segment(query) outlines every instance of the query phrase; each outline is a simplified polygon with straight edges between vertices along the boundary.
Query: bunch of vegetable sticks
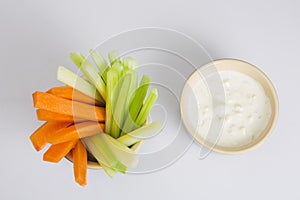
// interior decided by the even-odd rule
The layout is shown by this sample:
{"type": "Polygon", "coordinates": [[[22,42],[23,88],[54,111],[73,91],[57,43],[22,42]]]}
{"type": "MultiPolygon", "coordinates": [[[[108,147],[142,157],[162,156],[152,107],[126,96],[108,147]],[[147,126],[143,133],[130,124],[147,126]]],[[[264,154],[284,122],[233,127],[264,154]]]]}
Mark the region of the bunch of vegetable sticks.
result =
{"type": "Polygon", "coordinates": [[[138,75],[135,69],[138,65],[137,61],[130,57],[126,57],[121,60],[118,53],[114,51],[108,54],[109,61],[108,65],[101,53],[95,50],[91,50],[90,55],[97,69],[80,53],[71,53],[70,57],[83,74],[83,76],[79,76],[66,68],[61,66],[57,69],[57,79],[67,85],[52,88],[46,92],[35,92],[33,95],[34,106],[36,110],[38,120],[46,121],[43,125],[34,132],[30,137],[32,144],[38,152],[45,147],[47,143],[52,144],[44,154],[43,159],[50,162],[58,162],[67,155],[71,155],[73,161],[75,181],[82,186],[86,184],[86,178],[88,157],[91,157],[98,162],[107,174],[111,177],[118,171],[126,174],[128,168],[136,166],[138,160],[136,152],[131,149],[133,145],[160,132],[161,128],[160,122],[146,123],[149,114],[158,96],[157,89],[153,87],[147,95],[151,80],[149,76],[144,75],[138,86],[138,75]]]}

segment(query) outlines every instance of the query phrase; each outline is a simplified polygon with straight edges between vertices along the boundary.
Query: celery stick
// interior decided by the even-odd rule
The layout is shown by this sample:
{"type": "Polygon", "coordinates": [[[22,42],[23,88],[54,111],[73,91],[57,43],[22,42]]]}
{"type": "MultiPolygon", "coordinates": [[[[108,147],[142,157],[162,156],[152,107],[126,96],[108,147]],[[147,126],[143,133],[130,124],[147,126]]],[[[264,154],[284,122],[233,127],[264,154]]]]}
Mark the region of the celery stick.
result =
{"type": "Polygon", "coordinates": [[[117,167],[119,171],[120,172],[124,174],[127,172],[127,167],[120,162],[118,162],[117,167]]]}
{"type": "Polygon", "coordinates": [[[138,80],[138,75],[136,71],[132,70],[129,72],[133,74],[132,75],[130,86],[128,92],[128,93],[125,105],[125,110],[123,116],[123,118],[121,126],[121,133],[123,132],[124,124],[125,126],[125,121],[128,115],[129,115],[130,107],[131,100],[137,88],[138,80]]]}
{"type": "Polygon", "coordinates": [[[57,79],[61,82],[91,97],[96,99],[101,102],[104,103],[104,101],[99,94],[95,87],[86,81],[82,78],[81,78],[71,71],[66,68],[62,66],[59,66],[57,72],[57,79]]]}
{"type": "Polygon", "coordinates": [[[89,137],[85,138],[84,137],[84,141],[88,147],[92,152],[91,152],[94,156],[97,160],[97,158],[100,159],[101,157],[101,162],[105,163],[107,166],[112,167],[116,165],[118,161],[104,140],[103,133],[89,137]],[[94,145],[91,145],[92,144],[94,145]]]}
{"type": "Polygon", "coordinates": [[[125,145],[117,140],[108,135],[104,134],[102,135],[106,135],[103,138],[106,143],[110,148],[112,152],[113,152],[117,159],[119,161],[123,164],[128,167],[134,167],[137,165],[138,161],[138,154],[136,153],[125,145]]]}
{"type": "Polygon", "coordinates": [[[113,115],[113,119],[115,123],[112,124],[111,134],[114,138],[118,138],[120,133],[120,130],[122,126],[124,118],[124,114],[126,111],[126,106],[127,98],[131,82],[133,75],[133,73],[126,73],[118,82],[117,88],[118,97],[115,99],[114,100],[112,109],[113,115]]]}
{"type": "Polygon", "coordinates": [[[150,91],[149,95],[144,104],[142,107],[141,111],[140,111],[136,120],[136,124],[137,126],[141,126],[145,123],[150,112],[158,96],[158,92],[156,88],[154,88],[150,91]]]}
{"type": "Polygon", "coordinates": [[[125,68],[134,69],[138,67],[138,61],[135,59],[131,57],[126,57],[122,59],[122,63],[125,68]]]}
{"type": "Polygon", "coordinates": [[[84,60],[81,59],[85,57],[79,53],[72,53],[71,52],[70,57],[77,66],[83,73],[91,82],[96,88],[99,92],[103,99],[106,100],[106,94],[105,89],[106,91],[106,85],[103,80],[88,60],[84,59],[84,60]]]}
{"type": "Polygon", "coordinates": [[[120,59],[120,57],[118,51],[114,50],[115,51],[111,51],[108,55],[108,56],[111,66],[115,63],[117,62],[121,62],[120,59]]]}
{"type": "MultiPolygon", "coordinates": [[[[98,162],[101,166],[107,175],[111,178],[117,173],[117,170],[113,168],[109,167],[102,163],[98,161],[98,162]]],[[[123,168],[119,167],[121,168],[121,172],[123,173],[123,168]]]]}
{"type": "Polygon", "coordinates": [[[104,155],[103,155],[105,151],[101,151],[101,148],[99,148],[99,145],[94,144],[90,137],[86,137],[88,138],[83,138],[82,140],[84,143],[89,152],[95,157],[98,162],[102,167],[108,176],[112,177],[113,176],[116,174],[116,169],[112,168],[112,166],[110,166],[109,162],[105,157],[104,155]]]}
{"type": "Polygon", "coordinates": [[[90,52],[91,56],[99,71],[99,72],[103,79],[106,84],[107,82],[107,73],[109,69],[109,67],[105,60],[99,51],[98,51],[91,49],[90,52]]]}
{"type": "Polygon", "coordinates": [[[78,68],[79,67],[80,67],[85,59],[85,57],[80,53],[74,53],[76,52],[72,53],[71,52],[70,56],[72,60],[78,68]]]}
{"type": "MultiPolygon", "coordinates": [[[[89,79],[85,76],[81,76],[81,78],[90,84],[92,84],[89,79]]],[[[97,90],[96,87],[95,90],[97,90]]]]}
{"type": "Polygon", "coordinates": [[[108,71],[107,76],[108,83],[107,85],[107,89],[106,110],[106,116],[105,127],[105,131],[108,135],[109,134],[111,133],[112,121],[113,120],[112,115],[112,110],[114,95],[115,95],[114,91],[116,86],[118,82],[118,71],[114,68],[112,68],[108,71]]]}
{"type": "Polygon", "coordinates": [[[114,75],[114,80],[111,82],[108,83],[113,85],[111,85],[110,94],[111,98],[110,102],[111,106],[110,105],[111,119],[109,127],[110,125],[110,130],[109,134],[111,135],[113,131],[118,129],[117,123],[114,118],[113,115],[113,109],[115,108],[117,99],[118,99],[120,89],[122,85],[122,84],[119,83],[119,80],[123,80],[122,77],[123,69],[125,68],[120,64],[122,63],[116,62],[118,63],[114,63],[109,71],[113,71],[114,75]]]}
{"type": "Polygon", "coordinates": [[[145,125],[125,135],[118,138],[117,140],[127,146],[130,146],[140,141],[154,136],[159,133],[162,129],[161,123],[158,121],[147,125],[145,125]]]}
{"type": "Polygon", "coordinates": [[[115,62],[112,66],[111,69],[116,69],[114,70],[118,71],[118,73],[120,77],[119,77],[120,79],[123,74],[124,73],[122,73],[124,69],[123,65],[119,62],[115,62]]]}
{"type": "MultiPolygon", "coordinates": [[[[120,155],[116,155],[116,153],[121,154],[121,153],[115,150],[111,144],[111,143],[108,138],[110,136],[104,133],[100,134],[99,134],[89,137],[83,139],[84,142],[93,155],[97,160],[99,162],[103,164],[107,167],[120,171],[124,172],[124,165],[119,163],[120,162],[119,157],[120,155]]],[[[126,159],[130,159],[128,155],[126,159]]],[[[132,164],[130,163],[127,161],[128,164],[132,164]]],[[[123,154],[121,155],[126,155],[127,154],[123,154]]]]}
{"type": "Polygon", "coordinates": [[[137,89],[138,85],[138,75],[137,71],[133,70],[132,70],[128,73],[132,73],[131,83],[130,86],[127,100],[126,105],[127,108],[126,113],[130,112],[129,111],[131,100],[134,94],[137,89]]]}
{"type": "Polygon", "coordinates": [[[91,49],[90,52],[92,58],[98,69],[101,75],[102,74],[103,74],[109,66],[107,64],[105,60],[99,51],[98,51],[91,49]]]}
{"type": "Polygon", "coordinates": [[[121,78],[116,89],[115,93],[117,93],[116,98],[114,101],[113,118],[114,118],[111,132],[112,134],[111,135],[116,138],[120,136],[119,135],[122,129],[126,115],[127,115],[130,101],[131,98],[130,98],[137,87],[138,79],[138,75],[136,71],[124,69],[122,73],[125,73],[125,75],[121,76],[121,78]]]}
{"type": "Polygon", "coordinates": [[[128,114],[127,114],[125,122],[122,128],[122,131],[121,136],[122,136],[129,132],[133,130],[135,122],[135,121],[142,106],[149,87],[150,86],[151,78],[152,77],[146,76],[144,75],[140,83],[139,87],[134,93],[131,99],[131,101],[128,114]]]}

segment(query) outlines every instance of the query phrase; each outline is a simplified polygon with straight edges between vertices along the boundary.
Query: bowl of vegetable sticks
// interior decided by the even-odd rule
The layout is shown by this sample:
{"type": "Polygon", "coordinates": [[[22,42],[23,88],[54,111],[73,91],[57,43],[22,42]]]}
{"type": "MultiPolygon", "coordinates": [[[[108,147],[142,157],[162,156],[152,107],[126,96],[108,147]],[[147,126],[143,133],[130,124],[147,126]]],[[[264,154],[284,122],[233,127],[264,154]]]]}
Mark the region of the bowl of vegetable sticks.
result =
{"type": "Polygon", "coordinates": [[[52,88],[45,92],[37,91],[32,95],[34,107],[37,108],[36,112],[38,120],[44,121],[44,124],[29,137],[36,151],[44,149],[48,143],[50,146],[45,152],[42,160],[56,163],[61,161],[64,157],[73,162],[73,167],[75,180],[79,185],[84,186],[87,182],[86,177],[87,169],[103,169],[108,176],[113,177],[117,172],[126,173],[130,168],[134,168],[138,163],[138,158],[137,149],[141,146],[143,139],[150,137],[160,132],[162,128],[161,123],[157,121],[146,123],[151,110],[158,96],[158,90],[155,88],[150,88],[151,81],[151,77],[143,75],[140,80],[137,72],[138,62],[134,58],[128,57],[120,58],[117,51],[110,52],[108,56],[108,62],[104,58],[99,51],[91,50],[90,53],[91,62],[80,53],[71,53],[70,58],[84,75],[80,76],[60,65],[57,71],[57,79],[65,85],[52,88]]]}

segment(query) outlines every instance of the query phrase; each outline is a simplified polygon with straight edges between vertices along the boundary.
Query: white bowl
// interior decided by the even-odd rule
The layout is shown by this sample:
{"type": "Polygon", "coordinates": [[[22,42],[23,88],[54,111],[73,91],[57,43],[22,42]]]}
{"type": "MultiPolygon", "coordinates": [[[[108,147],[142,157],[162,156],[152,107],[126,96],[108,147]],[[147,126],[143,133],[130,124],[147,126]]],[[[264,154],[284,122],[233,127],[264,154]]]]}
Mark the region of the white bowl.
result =
{"type": "MultiPolygon", "coordinates": [[[[228,70],[234,71],[242,73],[251,77],[259,83],[260,83],[270,101],[272,112],[270,119],[265,129],[260,133],[258,137],[251,142],[241,146],[235,147],[221,146],[217,144],[213,144],[209,142],[200,136],[195,129],[191,126],[191,122],[187,120],[189,120],[191,115],[195,115],[195,109],[186,109],[191,105],[183,105],[183,98],[186,98],[186,95],[181,95],[181,112],[182,120],[187,130],[192,136],[198,142],[208,148],[210,148],[214,151],[222,153],[230,154],[234,154],[244,152],[252,149],[262,143],[273,130],[275,126],[278,116],[278,99],[276,91],[273,85],[268,77],[259,69],[253,65],[244,61],[233,59],[219,59],[221,60],[216,60],[202,66],[198,69],[200,70],[205,69],[203,70],[211,69],[219,71],[228,70]]],[[[195,83],[191,78],[194,73],[199,73],[199,71],[195,71],[187,81],[183,91],[187,89],[187,87],[192,87],[195,83]]],[[[202,95],[200,94],[190,94],[193,95],[202,95]]]]}

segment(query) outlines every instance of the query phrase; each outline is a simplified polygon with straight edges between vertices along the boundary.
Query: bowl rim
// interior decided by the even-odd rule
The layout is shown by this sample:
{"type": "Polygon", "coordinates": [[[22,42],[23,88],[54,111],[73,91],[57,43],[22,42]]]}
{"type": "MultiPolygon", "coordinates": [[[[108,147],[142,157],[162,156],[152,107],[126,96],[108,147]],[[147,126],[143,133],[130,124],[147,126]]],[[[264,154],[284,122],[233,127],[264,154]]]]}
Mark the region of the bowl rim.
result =
{"type": "MultiPolygon", "coordinates": [[[[271,110],[273,113],[267,126],[260,134],[263,134],[262,137],[258,137],[259,140],[243,145],[239,147],[228,147],[220,146],[216,144],[211,145],[200,136],[196,133],[191,133],[189,130],[182,117],[182,109],[180,109],[180,112],[183,123],[189,135],[201,145],[214,151],[215,152],[226,154],[230,154],[232,155],[247,152],[256,148],[262,144],[271,134],[274,130],[276,126],[278,118],[279,112],[279,101],[277,92],[273,84],[268,76],[260,69],[256,66],[248,62],[239,59],[229,58],[223,58],[219,59],[213,60],[197,68],[188,78],[185,83],[185,86],[190,79],[198,70],[209,66],[213,64],[217,65],[217,63],[224,62],[232,62],[236,63],[239,62],[244,64],[252,71],[256,71],[266,82],[267,87],[271,94],[267,97],[274,99],[274,105],[270,105],[275,108],[271,110]]],[[[182,90],[180,99],[184,98],[183,97],[183,90],[182,90]]],[[[248,76],[252,77],[241,71],[237,71],[248,76]]],[[[230,69],[227,70],[236,71],[238,70],[230,69]]],[[[257,80],[256,81],[262,85],[262,83],[257,80]]],[[[217,69],[219,71],[225,71],[221,70],[217,69]]]]}

